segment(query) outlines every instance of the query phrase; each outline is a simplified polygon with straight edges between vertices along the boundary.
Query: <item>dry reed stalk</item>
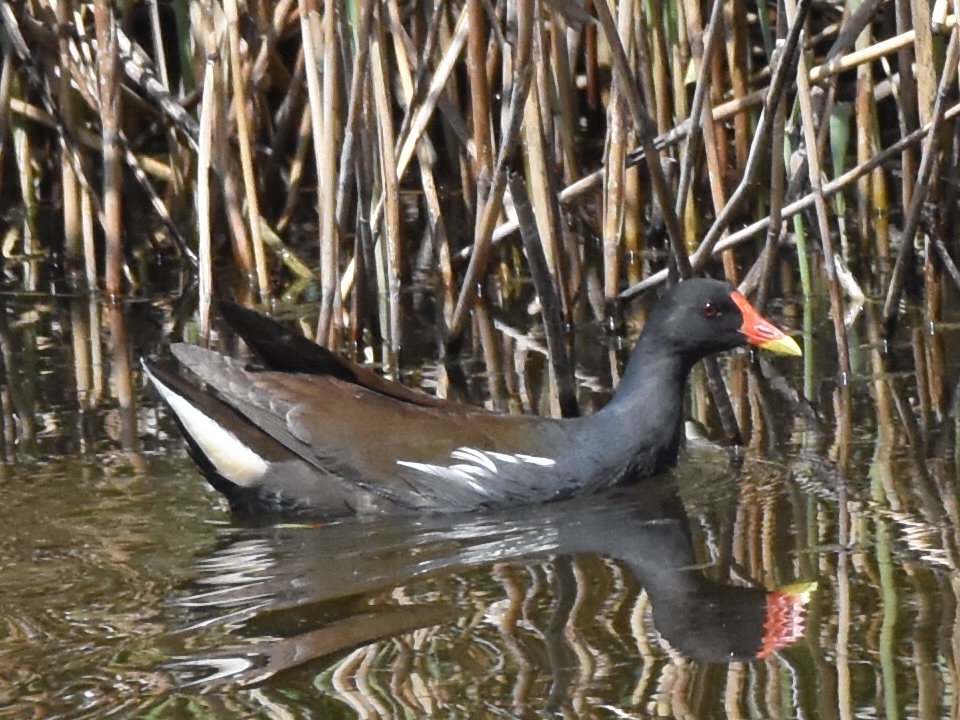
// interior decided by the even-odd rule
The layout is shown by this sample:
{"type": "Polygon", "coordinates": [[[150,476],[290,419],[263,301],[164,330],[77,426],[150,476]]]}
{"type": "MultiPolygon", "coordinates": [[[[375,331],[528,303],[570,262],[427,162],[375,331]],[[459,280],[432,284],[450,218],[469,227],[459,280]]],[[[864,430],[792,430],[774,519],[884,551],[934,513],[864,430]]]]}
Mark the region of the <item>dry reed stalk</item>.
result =
{"type": "Polygon", "coordinates": [[[308,107],[303,110],[298,130],[296,147],[291,161],[288,167],[285,205],[276,223],[277,232],[282,233],[287,230],[298,205],[300,189],[306,162],[306,157],[311,145],[311,109],[308,107]]]}
{"type": "Polygon", "coordinates": [[[106,245],[105,272],[105,292],[112,298],[118,298],[122,292],[123,232],[121,204],[122,188],[121,155],[119,144],[121,106],[119,85],[116,28],[111,6],[106,0],[94,0],[94,15],[98,50],[97,55],[99,79],[98,83],[103,151],[103,227],[106,245]]]}
{"type": "MultiPolygon", "coordinates": [[[[916,77],[913,72],[900,72],[898,112],[901,134],[904,136],[913,131],[920,125],[918,110],[918,89],[916,77]]],[[[913,183],[918,163],[916,148],[907,148],[901,159],[902,167],[901,200],[903,207],[908,207],[913,190],[913,183]]],[[[903,35],[912,24],[910,3],[903,0],[895,2],[896,27],[898,34],[903,35]]],[[[899,68],[911,68],[915,60],[915,53],[912,43],[899,48],[897,54],[899,68]]],[[[886,260],[889,260],[889,248],[886,248],[887,254],[886,260]]]]}
{"type": "MultiPolygon", "coordinates": [[[[261,42],[250,75],[250,83],[254,86],[261,85],[270,65],[276,60],[275,55],[278,38],[287,30],[287,26],[297,21],[293,17],[297,0],[279,0],[274,7],[271,16],[270,22],[260,24],[266,29],[261,35],[261,42]]],[[[265,14],[268,6],[267,2],[257,4],[265,14]]]]}
{"type": "MultiPolygon", "coordinates": [[[[74,272],[75,267],[82,256],[82,229],[80,219],[80,185],[68,156],[69,150],[65,137],[61,137],[61,166],[60,171],[63,201],[64,249],[70,273],[74,272]]],[[[74,127],[74,100],[68,74],[62,72],[57,90],[64,124],[68,127],[71,134],[75,134],[74,127]]],[[[72,14],[72,2],[67,0],[57,4],[56,11],[58,26],[58,48],[61,56],[69,55],[69,42],[64,30],[72,14]]],[[[0,120],[0,138],[4,133],[3,122],[0,120]]],[[[0,102],[0,107],[7,108],[7,102],[0,102]]]]}
{"type": "Polygon", "coordinates": [[[919,227],[921,215],[929,184],[935,173],[939,158],[938,131],[946,117],[946,103],[948,90],[952,85],[957,72],[957,62],[960,57],[960,26],[955,26],[951,34],[930,124],[930,130],[924,144],[915,191],[905,218],[902,243],[896,261],[883,308],[883,322],[888,332],[892,331],[898,311],[899,302],[905,280],[906,266],[914,247],[913,238],[919,227]]]}
{"type": "Polygon", "coordinates": [[[580,176],[579,161],[576,151],[576,130],[577,120],[575,113],[577,102],[574,93],[576,87],[575,83],[574,58],[567,40],[567,32],[564,20],[560,13],[552,13],[550,20],[551,24],[548,32],[550,43],[550,67],[554,74],[552,86],[557,90],[557,138],[558,160],[562,159],[561,164],[564,184],[568,185],[580,176]]]}
{"type": "Polygon", "coordinates": [[[531,66],[534,17],[529,3],[519,3],[517,21],[518,28],[516,73],[512,89],[508,119],[502,131],[501,143],[489,190],[474,231],[474,250],[469,261],[450,325],[448,329],[450,342],[457,342],[465,328],[468,314],[477,295],[480,280],[485,274],[496,221],[500,213],[506,182],[505,167],[513,156],[521,135],[521,121],[533,78],[533,70],[531,66]]]}
{"type": "Polygon", "coordinates": [[[628,58],[609,7],[605,2],[597,2],[596,9],[608,44],[612,53],[616,81],[621,85],[643,149],[654,195],[661,209],[674,257],[682,268],[687,256],[684,246],[682,231],[675,213],[670,189],[665,179],[659,156],[654,145],[654,134],[652,122],[639,93],[628,58]]]}
{"type": "MultiPolygon", "coordinates": [[[[828,283],[831,302],[831,313],[833,321],[840,368],[844,383],[849,381],[851,368],[844,322],[843,305],[839,281],[837,275],[837,267],[832,245],[827,210],[822,190],[821,159],[819,154],[807,67],[804,55],[800,52],[797,73],[797,96],[800,108],[803,135],[807,151],[806,157],[809,169],[809,179],[812,187],[825,270],[828,283]]],[[[797,11],[795,0],[785,0],[788,23],[795,22],[797,11]]]]}
{"type": "MultiPolygon", "coordinates": [[[[537,92],[529,92],[524,108],[524,120],[522,129],[527,181],[529,185],[530,201],[535,215],[539,241],[551,275],[556,278],[565,315],[568,306],[563,290],[564,286],[559,244],[551,199],[549,177],[553,170],[547,165],[553,161],[548,156],[548,150],[543,131],[543,116],[545,112],[541,102],[541,95],[537,92]]],[[[542,59],[536,33],[533,41],[534,57],[542,59]]],[[[542,79],[538,68],[542,69],[543,64],[534,60],[534,80],[542,79]]]]}
{"type": "MultiPolygon", "coordinates": [[[[655,112],[657,131],[659,135],[672,125],[673,109],[669,102],[669,98],[674,94],[670,92],[671,83],[669,70],[671,66],[668,57],[668,44],[666,38],[667,23],[656,21],[647,25],[652,35],[651,49],[652,83],[655,91],[654,98],[656,99],[655,112]]],[[[664,18],[663,4],[666,0],[649,0],[649,10],[651,18],[664,18]]]]}
{"type": "Polygon", "coordinates": [[[325,112],[333,112],[333,108],[325,108],[323,87],[320,76],[321,51],[325,37],[326,22],[321,27],[320,12],[315,0],[299,0],[301,38],[307,82],[311,124],[311,134],[318,185],[317,192],[317,205],[320,216],[318,231],[318,242],[321,258],[320,263],[321,290],[320,311],[316,336],[318,343],[326,345],[332,341],[334,299],[338,286],[338,266],[334,243],[335,234],[333,224],[334,216],[323,217],[328,204],[325,194],[329,185],[329,194],[334,195],[332,148],[327,149],[324,143],[325,112]]]}
{"type": "MultiPolygon", "coordinates": [[[[342,144],[339,165],[340,172],[336,199],[337,225],[342,236],[349,232],[350,195],[357,185],[357,175],[354,171],[357,155],[359,127],[364,90],[367,86],[370,28],[373,11],[376,3],[372,0],[364,0],[360,11],[359,26],[353,36],[353,52],[349,76],[350,85],[347,103],[347,114],[342,133],[342,144]]],[[[345,54],[352,43],[341,40],[341,46],[345,54]]],[[[346,281],[350,271],[345,271],[342,281],[346,281]]],[[[341,292],[341,298],[346,296],[341,292]]]]}
{"type": "MultiPolygon", "coordinates": [[[[551,268],[539,232],[539,222],[529,202],[523,181],[516,174],[510,174],[509,183],[514,205],[521,227],[522,239],[533,281],[542,306],[542,315],[552,376],[555,380],[560,413],[564,417],[574,417],[579,415],[574,368],[570,361],[564,331],[562,300],[557,290],[560,286],[559,277],[551,268]]],[[[528,100],[528,108],[534,101],[535,95],[531,94],[528,100]]]]}
{"type": "Polygon", "coordinates": [[[466,67],[469,85],[472,139],[476,150],[476,164],[474,168],[474,179],[478,182],[477,214],[481,214],[483,210],[482,200],[493,169],[493,152],[490,133],[491,111],[489,103],[490,91],[486,67],[487,48],[486,27],[486,16],[483,0],[466,0],[467,23],[468,27],[466,67]]]}
{"type": "Polygon", "coordinates": [[[7,144],[7,133],[10,119],[13,82],[15,77],[13,46],[9,44],[4,48],[2,64],[2,70],[0,70],[0,186],[2,186],[3,176],[3,160],[7,144]]]}
{"type": "MultiPolygon", "coordinates": [[[[691,117],[701,116],[700,133],[693,132],[688,141],[684,169],[691,168],[697,157],[694,152],[699,143],[695,142],[701,136],[707,163],[709,184],[715,213],[719,215],[726,203],[724,179],[729,161],[723,148],[726,144],[726,133],[721,131],[722,124],[712,122],[712,95],[716,95],[721,84],[720,68],[717,62],[721,56],[714,47],[719,34],[722,17],[718,9],[723,3],[714,3],[714,10],[710,22],[712,32],[709,38],[710,52],[706,49],[702,29],[703,25],[699,10],[699,3],[687,1],[685,5],[685,15],[691,46],[692,67],[698,71],[698,80],[691,117]],[[700,111],[696,106],[698,101],[703,105],[700,111]],[[712,75],[713,81],[707,82],[712,75]]],[[[737,272],[735,260],[731,252],[722,255],[726,279],[733,284],[737,285],[737,272]]],[[[678,195],[677,206],[682,203],[678,195]]]]}
{"type": "MultiPolygon", "coordinates": [[[[874,86],[872,69],[866,65],[858,65],[857,70],[857,89],[855,111],[856,154],[858,163],[862,163],[875,153],[874,142],[875,135],[874,131],[876,119],[873,109],[874,86]]],[[[858,182],[858,229],[863,243],[867,243],[872,231],[872,226],[875,215],[872,209],[872,175],[866,175],[858,182]]],[[[863,32],[857,39],[857,49],[861,49],[861,43],[870,46],[870,30],[866,27],[863,32]]]]}
{"type": "Polygon", "coordinates": [[[394,133],[386,79],[388,75],[383,24],[377,23],[378,33],[371,39],[370,54],[371,76],[378,131],[378,143],[380,154],[380,194],[385,210],[380,232],[381,257],[386,281],[379,291],[385,293],[388,306],[387,351],[384,363],[392,374],[397,372],[401,342],[402,322],[400,300],[400,266],[402,262],[400,236],[400,207],[397,168],[394,150],[397,139],[394,133]]]}
{"type": "Polygon", "coordinates": [[[607,138],[603,168],[603,210],[601,235],[603,251],[603,288],[604,298],[608,303],[615,298],[619,290],[620,270],[620,237],[624,219],[622,213],[624,206],[626,160],[627,114],[626,104],[617,87],[614,87],[608,109],[607,138]]]}
{"type": "MultiPolygon", "coordinates": [[[[342,121],[340,114],[338,46],[338,35],[336,31],[336,13],[337,3],[332,0],[326,0],[322,22],[323,42],[323,92],[324,122],[322,135],[323,153],[322,173],[319,177],[321,193],[320,208],[322,261],[321,276],[325,294],[329,292],[330,300],[324,300],[322,314],[327,308],[327,302],[331,302],[330,333],[338,332],[341,324],[339,287],[339,268],[340,240],[336,214],[338,159],[337,144],[340,139],[338,129],[342,121]]],[[[318,333],[321,342],[339,346],[339,336],[327,341],[324,335],[318,333]]],[[[318,329],[326,324],[322,316],[318,324],[318,329]]],[[[315,132],[315,139],[319,139],[315,132]]]]}
{"type": "MultiPolygon", "coordinates": [[[[786,175],[785,156],[785,140],[786,100],[782,97],[775,110],[771,135],[770,166],[769,226],[767,230],[764,249],[758,262],[759,277],[756,284],[757,290],[755,300],[756,307],[762,311],[765,307],[769,291],[769,283],[774,266],[774,262],[784,229],[782,223],[782,210],[785,197],[785,179],[786,175]]],[[[801,267],[806,267],[806,258],[798,258],[801,267]]],[[[741,288],[742,293],[747,288],[741,288]]]]}
{"type": "Polygon", "coordinates": [[[229,43],[226,37],[225,17],[220,6],[215,4],[203,19],[204,24],[203,43],[207,56],[217,58],[209,78],[214,87],[211,99],[213,106],[211,110],[212,134],[211,163],[222,188],[223,209],[226,215],[232,247],[234,261],[244,275],[249,278],[255,275],[255,265],[250,238],[250,232],[243,210],[244,182],[239,172],[232,146],[231,136],[224,122],[214,123],[214,119],[229,118],[229,97],[224,55],[228,51],[229,43]]]}
{"type": "MultiPolygon", "coordinates": [[[[604,152],[603,170],[602,223],[601,235],[603,251],[603,277],[604,299],[610,303],[616,296],[620,283],[621,236],[624,224],[626,159],[628,146],[627,140],[631,122],[622,83],[615,83],[612,88],[607,117],[607,131],[604,152]]],[[[620,39],[629,43],[634,2],[628,0],[619,4],[617,32],[620,39]]]]}
{"type": "MultiPolygon", "coordinates": [[[[709,55],[703,54],[703,21],[698,5],[695,9],[692,3],[684,2],[685,27],[687,31],[689,52],[692,60],[696,64],[696,53],[700,53],[703,61],[709,66],[712,79],[709,89],[710,93],[710,105],[722,102],[726,89],[725,81],[728,75],[723,52],[717,51],[709,55]]],[[[716,124],[712,129],[705,131],[705,135],[711,133],[714,138],[714,152],[718,161],[718,168],[721,174],[717,178],[717,182],[721,189],[720,194],[724,194],[723,188],[727,183],[728,175],[732,170],[729,154],[729,148],[731,143],[730,132],[725,124],[716,124]]],[[[729,26],[727,32],[727,44],[729,44],[729,26]]]]}
{"type": "Polygon", "coordinates": [[[911,0],[910,7],[914,37],[912,44],[915,54],[915,65],[914,78],[917,88],[917,109],[920,124],[926,124],[932,120],[937,94],[938,81],[936,75],[937,64],[929,4],[911,0]]]}
{"type": "MultiPolygon", "coordinates": [[[[239,30],[239,13],[236,0],[224,0],[223,6],[227,25],[226,29],[229,53],[229,69],[232,82],[233,118],[236,125],[239,152],[247,214],[256,272],[261,299],[266,299],[270,293],[270,284],[260,222],[260,205],[257,193],[257,181],[254,171],[250,122],[247,110],[252,101],[248,96],[244,61],[241,56],[239,30]]],[[[244,257],[248,254],[249,250],[244,249],[244,257]]]]}
{"type": "Polygon", "coordinates": [[[203,344],[209,343],[210,327],[210,311],[212,300],[213,266],[211,200],[210,179],[215,128],[213,119],[216,115],[215,80],[217,59],[215,44],[211,43],[206,48],[206,59],[202,86],[203,90],[200,108],[200,130],[197,163],[196,199],[198,228],[199,322],[199,333],[203,344]]]}
{"type": "MultiPolygon", "coordinates": [[[[339,167],[340,171],[336,198],[337,226],[341,235],[349,233],[350,196],[354,188],[358,188],[357,196],[364,197],[361,187],[363,174],[353,171],[360,162],[357,147],[363,144],[359,139],[361,110],[368,86],[370,24],[375,4],[374,0],[365,0],[361,10],[359,27],[354,37],[354,48],[350,76],[350,86],[347,104],[347,117],[344,125],[339,167]]],[[[341,303],[345,301],[353,287],[360,258],[358,252],[350,260],[341,277],[340,290],[341,303]]],[[[367,229],[374,218],[368,218],[368,222],[361,223],[367,229]]],[[[355,293],[354,301],[359,309],[359,298],[355,293]]],[[[348,48],[351,43],[343,42],[341,47],[348,48]]],[[[353,327],[351,332],[358,332],[359,328],[353,327]]]]}
{"type": "MultiPolygon", "coordinates": [[[[431,258],[437,255],[449,259],[449,245],[437,183],[433,171],[433,165],[436,158],[436,152],[428,136],[421,136],[416,146],[420,175],[428,221],[429,246],[431,258]],[[439,252],[442,247],[447,248],[445,253],[439,252]]],[[[390,2],[388,6],[395,55],[404,92],[403,102],[406,112],[406,117],[411,117],[411,108],[416,92],[412,70],[416,70],[417,75],[421,76],[421,68],[416,66],[417,62],[415,50],[401,23],[400,11],[396,2],[390,2]]],[[[454,299],[451,294],[447,294],[449,311],[452,312],[454,299]]]]}
{"type": "MultiPolygon", "coordinates": [[[[39,199],[36,194],[37,171],[39,167],[39,158],[35,152],[35,143],[23,124],[15,120],[10,127],[14,150],[14,161],[18,170],[19,194],[23,208],[22,223],[17,234],[22,248],[23,286],[28,291],[36,290],[37,277],[36,272],[36,257],[38,250],[38,229],[39,199]]],[[[24,88],[16,87],[13,92],[21,92],[24,88]]]]}
{"type": "Polygon", "coordinates": [[[683,215],[694,176],[694,172],[698,162],[702,128],[711,127],[716,124],[716,110],[708,99],[707,93],[709,87],[710,67],[702,61],[703,57],[710,57],[716,52],[716,48],[721,36],[722,7],[724,3],[716,2],[713,7],[703,42],[696,45],[703,51],[692,56],[698,67],[698,74],[689,114],[691,118],[699,118],[700,122],[688,124],[690,131],[687,135],[687,142],[684,147],[680,163],[681,168],[676,203],[676,212],[678,216],[683,215]]]}
{"type": "MultiPolygon", "coordinates": [[[[644,206],[643,186],[641,182],[639,168],[633,167],[626,169],[624,179],[624,193],[623,256],[627,284],[633,284],[640,281],[643,272],[642,253],[645,238],[644,227],[642,222],[644,206]]],[[[635,136],[628,137],[628,143],[635,142],[635,136]]]]}
{"type": "MultiPolygon", "coordinates": [[[[749,91],[748,75],[750,68],[749,44],[750,40],[745,0],[733,0],[728,13],[725,9],[725,21],[732,38],[727,44],[727,57],[730,73],[732,97],[738,99],[745,97],[749,91]]],[[[734,116],[734,135],[735,165],[734,172],[739,172],[745,165],[749,151],[750,137],[752,130],[750,117],[746,114],[734,116]]]]}

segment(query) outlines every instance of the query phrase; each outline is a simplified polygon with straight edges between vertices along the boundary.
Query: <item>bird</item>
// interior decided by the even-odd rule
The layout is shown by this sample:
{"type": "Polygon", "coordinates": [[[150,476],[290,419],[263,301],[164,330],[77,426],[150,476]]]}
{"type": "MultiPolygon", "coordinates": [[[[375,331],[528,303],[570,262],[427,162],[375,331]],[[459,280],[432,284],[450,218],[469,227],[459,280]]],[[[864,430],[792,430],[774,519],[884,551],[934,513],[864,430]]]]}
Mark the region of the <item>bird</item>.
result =
{"type": "Polygon", "coordinates": [[[723,281],[699,278],[678,282],[658,299],[650,312],[612,399],[596,413],[585,417],[555,418],[500,413],[431,396],[388,380],[329,351],[260,314],[229,302],[219,304],[224,318],[264,362],[261,367],[189,344],[173,344],[170,350],[179,363],[203,382],[203,386],[146,359],[142,368],[170,409],[186,441],[189,453],[212,486],[226,497],[234,514],[255,519],[284,518],[328,519],[369,514],[472,512],[539,504],[592,494],[652,477],[676,465],[683,436],[683,400],[689,370],[704,357],[750,344],[786,356],[801,356],[797,342],[758,313],[740,293],[723,281]]]}

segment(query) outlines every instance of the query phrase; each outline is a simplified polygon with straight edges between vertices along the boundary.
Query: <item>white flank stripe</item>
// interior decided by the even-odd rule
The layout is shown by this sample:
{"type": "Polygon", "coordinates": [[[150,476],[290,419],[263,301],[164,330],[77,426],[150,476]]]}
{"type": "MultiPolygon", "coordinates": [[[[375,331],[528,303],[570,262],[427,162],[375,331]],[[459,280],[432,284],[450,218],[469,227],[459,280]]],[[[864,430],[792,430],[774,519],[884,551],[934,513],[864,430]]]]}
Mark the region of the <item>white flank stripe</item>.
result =
{"type": "Polygon", "coordinates": [[[471,461],[486,468],[492,473],[497,473],[497,468],[494,462],[483,452],[476,449],[463,446],[451,453],[451,458],[456,459],[465,460],[469,462],[471,461]]]}
{"type": "Polygon", "coordinates": [[[181,421],[187,432],[223,477],[239,486],[248,487],[257,482],[269,470],[269,463],[243,443],[234,435],[185,399],[163,384],[153,374],[149,374],[151,379],[164,399],[181,421]]]}
{"type": "Polygon", "coordinates": [[[523,462],[535,465],[547,467],[556,465],[556,460],[549,458],[519,454],[516,457],[523,462]]]}

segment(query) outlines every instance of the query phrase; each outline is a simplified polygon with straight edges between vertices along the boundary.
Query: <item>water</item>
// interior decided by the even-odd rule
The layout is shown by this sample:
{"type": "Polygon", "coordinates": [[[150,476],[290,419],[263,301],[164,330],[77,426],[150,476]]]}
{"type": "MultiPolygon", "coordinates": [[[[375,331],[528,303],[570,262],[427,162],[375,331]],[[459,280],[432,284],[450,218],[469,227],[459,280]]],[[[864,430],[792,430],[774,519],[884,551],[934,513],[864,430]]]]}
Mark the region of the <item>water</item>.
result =
{"type": "MultiPolygon", "coordinates": [[[[103,343],[104,366],[92,364],[81,399],[103,392],[96,411],[81,412],[76,358],[95,343],[75,343],[74,308],[54,301],[10,306],[1,334],[18,398],[4,394],[3,526],[0,530],[0,718],[167,718],[544,717],[956,717],[958,621],[956,425],[951,410],[956,371],[949,360],[957,329],[944,326],[934,335],[908,333],[894,350],[910,372],[882,370],[870,339],[859,341],[848,399],[831,381],[827,335],[812,337],[818,368],[816,417],[796,402],[802,367],[776,358],[757,375],[743,355],[723,363],[748,442],[744,459],[697,444],[674,478],[619,496],[489,516],[366,520],[310,526],[243,527],[235,523],[186,457],[167,415],[133,373],[134,405],[125,406],[110,375],[120,356],[103,343]],[[752,602],[774,589],[810,580],[819,583],[810,597],[803,638],[761,660],[756,659],[752,602]],[[137,432],[122,432],[131,417],[137,432]]],[[[695,414],[715,431],[716,421],[697,377],[691,396],[695,414]]],[[[859,338],[872,337],[868,315],[856,327],[859,338]]]]}

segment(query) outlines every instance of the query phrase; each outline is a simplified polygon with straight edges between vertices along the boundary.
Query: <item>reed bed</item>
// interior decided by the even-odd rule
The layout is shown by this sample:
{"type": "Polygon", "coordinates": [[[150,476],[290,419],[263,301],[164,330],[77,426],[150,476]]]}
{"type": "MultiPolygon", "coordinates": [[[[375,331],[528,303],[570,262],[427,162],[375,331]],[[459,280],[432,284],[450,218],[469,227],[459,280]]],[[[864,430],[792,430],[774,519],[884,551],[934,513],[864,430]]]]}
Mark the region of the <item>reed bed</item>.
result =
{"type": "Polygon", "coordinates": [[[831,4],[789,0],[773,5],[626,0],[617,4],[472,0],[428,3],[364,2],[95,2],[32,0],[3,4],[4,54],[0,90],[0,190],[9,281],[27,290],[62,279],[112,298],[141,294],[158,282],[160,258],[166,275],[183,268],[199,284],[201,333],[208,333],[210,299],[217,294],[245,295],[254,301],[317,296],[315,337],[337,347],[382,337],[386,364],[395,368],[402,341],[406,292],[434,299],[447,344],[469,329],[477,299],[527,271],[521,257],[510,172],[523,177],[543,255],[566,324],[590,314],[600,316],[672,275],[721,274],[763,302],[772,293],[828,291],[842,371],[850,372],[844,322],[868,293],[885,293],[884,321],[891,330],[905,286],[923,286],[928,314],[938,312],[943,274],[960,285],[948,238],[955,219],[957,18],[943,2],[831,4]],[[38,259],[53,257],[63,270],[44,270],[38,259]]]}
{"type": "MultiPolygon", "coordinates": [[[[517,708],[546,692],[546,675],[531,686],[523,648],[540,653],[541,627],[562,626],[578,672],[570,694],[594,715],[611,710],[599,687],[629,688],[617,712],[691,716],[711,703],[736,716],[776,717],[787,703],[809,715],[911,714],[911,696],[924,716],[957,715],[957,683],[957,383],[942,332],[925,332],[940,317],[948,284],[960,286],[953,239],[957,213],[957,10],[941,2],[831,4],[786,0],[776,6],[660,0],[603,3],[490,1],[321,3],[314,0],[124,3],[28,0],[0,4],[0,211],[6,290],[22,295],[0,314],[2,456],[4,472],[35,455],[82,455],[164,446],[162,410],[138,405],[132,357],[143,352],[151,322],[115,301],[173,292],[199,298],[198,335],[209,334],[211,301],[218,294],[277,309],[289,303],[312,306],[307,335],[350,352],[366,347],[393,372],[410,344],[410,315],[434,316],[444,345],[471,333],[489,380],[472,400],[504,411],[570,414],[604,400],[589,390],[616,384],[616,352],[584,364],[585,341],[568,357],[569,326],[618,317],[623,306],[667,279],[699,272],[726,277],[758,302],[787,295],[786,319],[802,327],[805,361],[802,393],[769,369],[758,379],[741,356],[702,371],[692,378],[692,415],[741,439],[757,456],[791,452],[776,468],[749,472],[733,508],[693,507],[695,539],[705,560],[770,585],[818,577],[807,644],[792,657],[721,669],[690,665],[656,643],[643,594],[596,558],[494,568],[478,594],[478,616],[493,585],[512,605],[545,601],[544,578],[558,569],[573,577],[574,607],[526,627],[472,626],[472,637],[504,647],[510,670],[484,691],[497,708],[517,708]],[[535,293],[544,314],[545,348],[495,310],[535,293]],[[888,358],[880,352],[909,291],[922,299],[923,318],[888,358]],[[813,308],[828,307],[837,359],[824,361],[813,308]],[[612,638],[585,640],[576,633],[586,618],[609,618],[612,638]],[[547,352],[554,363],[550,383],[536,384],[547,352]],[[623,678],[639,652],[643,665],[630,683],[623,678]],[[863,337],[845,335],[858,315],[863,337]],[[34,300],[52,290],[69,300],[34,300]]],[[[318,677],[321,687],[357,684],[360,701],[426,712],[447,702],[445,686],[413,691],[431,673],[426,650],[464,645],[462,629],[450,627],[365,645],[318,677]],[[393,696],[366,688],[366,672],[389,668],[393,696]]],[[[144,455],[127,451],[103,473],[143,473],[144,455]]]]}

